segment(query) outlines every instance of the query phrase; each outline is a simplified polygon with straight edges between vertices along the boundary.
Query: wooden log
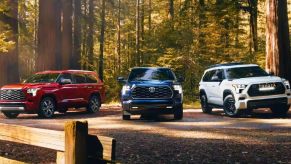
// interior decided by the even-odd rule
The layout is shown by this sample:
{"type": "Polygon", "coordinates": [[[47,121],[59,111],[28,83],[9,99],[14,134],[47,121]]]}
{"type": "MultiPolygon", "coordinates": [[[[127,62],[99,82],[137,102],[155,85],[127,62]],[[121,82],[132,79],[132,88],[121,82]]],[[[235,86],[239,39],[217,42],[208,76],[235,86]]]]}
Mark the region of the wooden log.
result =
{"type": "Polygon", "coordinates": [[[58,151],[57,154],[56,164],[65,164],[65,153],[63,152],[58,151]]]}
{"type": "Polygon", "coordinates": [[[26,164],[26,163],[19,161],[6,158],[2,157],[0,157],[0,163],[3,164],[26,164]]]}
{"type": "Polygon", "coordinates": [[[43,129],[27,127],[15,125],[5,124],[0,123],[0,140],[4,140],[18,143],[31,145],[36,146],[47,148],[59,151],[64,151],[64,132],[62,131],[58,131],[43,129]]]}
{"type": "Polygon", "coordinates": [[[71,121],[65,123],[65,163],[68,164],[82,164],[87,163],[87,143],[88,129],[88,125],[87,121],[82,122],[78,121],[71,121]]]}

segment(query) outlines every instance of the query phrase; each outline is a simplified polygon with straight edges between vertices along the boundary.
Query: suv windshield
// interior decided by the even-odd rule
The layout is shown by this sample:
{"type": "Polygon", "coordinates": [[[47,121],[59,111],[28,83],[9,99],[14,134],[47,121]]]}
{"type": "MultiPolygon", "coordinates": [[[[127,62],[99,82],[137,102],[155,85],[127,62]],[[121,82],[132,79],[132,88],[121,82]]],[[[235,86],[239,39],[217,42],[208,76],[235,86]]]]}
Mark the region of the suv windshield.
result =
{"type": "Polygon", "coordinates": [[[133,69],[130,74],[128,80],[129,81],[140,81],[157,80],[175,80],[175,77],[173,73],[170,69],[164,68],[150,69],[152,68],[139,68],[137,69],[133,69]]]}
{"type": "Polygon", "coordinates": [[[56,82],[57,79],[59,75],[59,73],[52,73],[48,74],[36,74],[32,76],[25,81],[25,83],[47,83],[56,82]]]}
{"type": "Polygon", "coordinates": [[[254,77],[269,76],[267,72],[266,72],[261,68],[257,66],[252,66],[250,67],[241,67],[226,69],[226,75],[228,79],[234,79],[243,78],[254,77]]]}

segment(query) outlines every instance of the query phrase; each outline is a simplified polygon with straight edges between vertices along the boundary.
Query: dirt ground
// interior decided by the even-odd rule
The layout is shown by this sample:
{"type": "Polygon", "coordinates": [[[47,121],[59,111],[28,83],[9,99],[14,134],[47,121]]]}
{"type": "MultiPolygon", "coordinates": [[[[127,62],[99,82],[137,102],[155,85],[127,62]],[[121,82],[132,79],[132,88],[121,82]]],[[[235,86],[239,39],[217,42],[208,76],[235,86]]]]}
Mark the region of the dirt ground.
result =
{"type": "MultiPolygon", "coordinates": [[[[184,110],[184,119],[179,121],[173,120],[173,116],[169,115],[163,116],[150,120],[144,120],[139,118],[139,116],[134,116],[132,120],[124,122],[121,118],[121,111],[119,107],[115,106],[105,106],[96,114],[88,114],[83,111],[70,111],[66,114],[56,114],[55,118],[51,119],[40,119],[35,115],[21,115],[16,119],[5,119],[3,115],[0,115],[0,123],[14,124],[48,129],[63,130],[64,122],[70,120],[87,120],[89,124],[89,133],[113,137],[117,139],[117,162],[124,163],[228,163],[291,163],[291,113],[285,118],[274,118],[268,109],[257,110],[252,116],[243,116],[239,118],[230,118],[225,116],[221,110],[216,110],[210,115],[202,113],[200,109],[190,109],[184,110]]],[[[54,163],[56,152],[46,149],[0,141],[0,156],[5,156],[9,158],[21,160],[32,163],[54,163]]]]}

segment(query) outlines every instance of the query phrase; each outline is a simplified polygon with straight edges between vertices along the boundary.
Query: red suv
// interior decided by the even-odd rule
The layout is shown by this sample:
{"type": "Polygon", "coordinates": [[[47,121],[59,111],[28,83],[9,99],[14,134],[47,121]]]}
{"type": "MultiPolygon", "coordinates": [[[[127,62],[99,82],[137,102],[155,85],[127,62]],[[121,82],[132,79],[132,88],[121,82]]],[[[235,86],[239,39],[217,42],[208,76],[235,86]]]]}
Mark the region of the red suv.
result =
{"type": "Polygon", "coordinates": [[[55,111],[65,113],[68,108],[79,108],[86,107],[88,112],[93,113],[99,111],[101,104],[104,100],[105,96],[105,91],[103,83],[97,76],[96,73],[90,71],[68,70],[61,70],[59,71],[46,71],[37,73],[27,79],[24,83],[7,85],[3,86],[0,91],[0,110],[7,118],[16,118],[21,113],[37,113],[40,117],[49,118],[53,117],[55,111]]]}

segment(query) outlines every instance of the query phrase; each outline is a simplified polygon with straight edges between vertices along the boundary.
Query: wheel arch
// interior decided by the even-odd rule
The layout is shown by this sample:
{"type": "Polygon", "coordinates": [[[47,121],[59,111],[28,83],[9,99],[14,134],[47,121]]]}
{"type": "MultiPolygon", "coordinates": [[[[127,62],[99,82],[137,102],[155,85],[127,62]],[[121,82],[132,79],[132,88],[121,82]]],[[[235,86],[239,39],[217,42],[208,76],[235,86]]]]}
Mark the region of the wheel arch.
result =
{"type": "Polygon", "coordinates": [[[224,100],[226,96],[230,95],[234,96],[233,92],[231,90],[227,89],[223,91],[223,98],[222,102],[224,100]]]}

